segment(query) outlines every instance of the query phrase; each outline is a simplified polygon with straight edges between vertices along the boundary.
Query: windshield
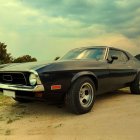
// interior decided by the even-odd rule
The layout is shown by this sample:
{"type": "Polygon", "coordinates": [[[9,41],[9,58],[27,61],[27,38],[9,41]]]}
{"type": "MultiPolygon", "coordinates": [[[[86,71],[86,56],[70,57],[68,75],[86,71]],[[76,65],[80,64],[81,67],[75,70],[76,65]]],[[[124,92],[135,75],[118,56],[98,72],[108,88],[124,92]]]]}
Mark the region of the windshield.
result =
{"type": "Polygon", "coordinates": [[[65,56],[61,58],[61,60],[65,60],[78,59],[88,59],[103,60],[104,59],[105,49],[106,48],[91,48],[89,49],[75,49],[70,51],[65,55],[63,55],[65,56]]]}

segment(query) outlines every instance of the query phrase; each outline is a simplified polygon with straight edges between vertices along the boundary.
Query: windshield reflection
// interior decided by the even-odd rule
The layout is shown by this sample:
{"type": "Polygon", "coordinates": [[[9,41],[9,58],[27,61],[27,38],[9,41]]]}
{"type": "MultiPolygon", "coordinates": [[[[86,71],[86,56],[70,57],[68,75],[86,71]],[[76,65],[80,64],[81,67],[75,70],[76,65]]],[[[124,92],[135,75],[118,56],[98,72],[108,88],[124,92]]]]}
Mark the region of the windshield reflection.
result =
{"type": "Polygon", "coordinates": [[[90,48],[86,49],[75,49],[70,51],[65,55],[63,55],[65,56],[61,58],[61,60],[65,60],[78,59],[90,59],[99,60],[103,60],[104,59],[105,49],[106,48],[90,48]]]}

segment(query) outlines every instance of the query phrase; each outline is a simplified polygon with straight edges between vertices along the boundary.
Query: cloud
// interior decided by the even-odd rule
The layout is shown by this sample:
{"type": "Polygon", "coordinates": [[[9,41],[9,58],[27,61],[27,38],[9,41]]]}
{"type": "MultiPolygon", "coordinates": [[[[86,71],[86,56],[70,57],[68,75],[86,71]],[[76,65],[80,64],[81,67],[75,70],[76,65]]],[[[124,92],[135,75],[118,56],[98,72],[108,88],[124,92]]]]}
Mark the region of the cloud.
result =
{"type": "Polygon", "coordinates": [[[80,22],[85,26],[88,28],[97,24],[101,26],[106,26],[106,32],[111,32],[115,31],[116,32],[121,33],[130,38],[132,38],[138,35],[139,35],[140,30],[139,25],[140,19],[138,20],[139,16],[140,12],[140,7],[139,9],[140,4],[139,0],[130,1],[130,2],[126,0],[99,0],[101,1],[93,0],[76,0],[78,1],[72,0],[66,0],[68,1],[63,0],[57,1],[59,0],[39,0],[41,1],[36,0],[32,0],[28,1],[29,0],[23,0],[23,3],[27,5],[27,6],[31,6],[41,11],[45,14],[54,17],[60,17],[80,22]],[[133,31],[132,35],[126,30],[135,26],[135,30],[130,30],[133,31]],[[138,23],[137,20],[139,21],[138,23]]]}
{"type": "Polygon", "coordinates": [[[21,55],[28,54],[38,58],[38,60],[52,59],[56,56],[61,56],[67,51],[75,47],[87,46],[92,45],[109,45],[130,50],[134,54],[140,51],[140,25],[139,27],[140,19],[140,7],[139,9],[140,3],[138,0],[129,1],[125,0],[72,0],[9,0],[11,1],[6,0],[4,1],[0,1],[0,15],[1,19],[0,26],[0,36],[1,42],[5,42],[8,46],[8,51],[12,53],[16,57],[21,55]]]}

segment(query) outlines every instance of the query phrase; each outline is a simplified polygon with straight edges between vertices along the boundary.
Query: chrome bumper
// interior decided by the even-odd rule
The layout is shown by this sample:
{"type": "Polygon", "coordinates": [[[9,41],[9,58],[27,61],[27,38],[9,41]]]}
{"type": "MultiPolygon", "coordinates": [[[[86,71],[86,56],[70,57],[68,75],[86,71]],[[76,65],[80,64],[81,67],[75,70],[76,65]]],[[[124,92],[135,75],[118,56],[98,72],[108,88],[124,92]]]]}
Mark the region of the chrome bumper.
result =
{"type": "Polygon", "coordinates": [[[44,91],[44,86],[42,84],[34,86],[30,86],[18,85],[12,85],[4,84],[0,84],[0,89],[7,90],[20,91],[34,92],[39,92],[44,91]]]}

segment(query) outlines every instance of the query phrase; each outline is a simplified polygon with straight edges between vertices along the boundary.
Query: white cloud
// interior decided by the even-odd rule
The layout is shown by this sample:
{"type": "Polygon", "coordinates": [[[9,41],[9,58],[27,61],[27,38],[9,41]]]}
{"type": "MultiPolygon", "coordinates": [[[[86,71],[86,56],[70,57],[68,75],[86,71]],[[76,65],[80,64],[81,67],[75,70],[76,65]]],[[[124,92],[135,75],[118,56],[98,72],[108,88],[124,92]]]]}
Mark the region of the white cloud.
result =
{"type": "MultiPolygon", "coordinates": [[[[122,24],[123,23],[114,23],[113,27],[111,22],[111,24],[107,24],[106,21],[111,19],[107,19],[106,17],[107,12],[103,13],[102,12],[96,13],[97,7],[95,9],[95,13],[90,13],[88,16],[88,12],[83,15],[81,15],[78,13],[71,15],[66,11],[67,7],[63,7],[66,5],[61,5],[62,9],[60,9],[61,12],[51,10],[51,7],[47,12],[46,7],[42,10],[42,8],[28,6],[23,4],[21,1],[16,0],[4,1],[0,1],[0,15],[1,19],[0,26],[0,36],[1,42],[5,42],[8,46],[8,52],[12,53],[12,55],[16,57],[21,55],[28,54],[38,58],[39,60],[52,59],[56,56],[61,56],[67,51],[73,48],[77,47],[93,45],[111,45],[115,47],[119,47],[128,50],[134,54],[140,51],[140,36],[138,31],[139,27],[139,22],[140,20],[138,15],[140,11],[138,9],[131,14],[136,16],[134,16],[133,20],[128,20],[122,24]],[[100,19],[99,18],[103,18],[103,23],[95,21],[100,19]],[[57,16],[51,15],[53,12],[58,14],[57,16]],[[131,38],[127,37],[127,35],[131,35],[131,38]],[[69,16],[66,15],[69,14],[69,16]]],[[[94,0],[94,3],[92,0],[88,0],[86,6],[96,6],[97,2],[101,7],[101,1],[94,0]]],[[[84,0],[81,4],[82,8],[84,8],[84,0]]],[[[124,4],[120,3],[119,5],[126,7],[124,2],[124,4]]],[[[54,5],[59,9],[59,5],[54,5]]],[[[42,3],[39,0],[38,3],[42,3]]],[[[64,3],[68,6],[68,3],[64,3]]],[[[113,19],[112,17],[109,18],[113,19]]]]}

